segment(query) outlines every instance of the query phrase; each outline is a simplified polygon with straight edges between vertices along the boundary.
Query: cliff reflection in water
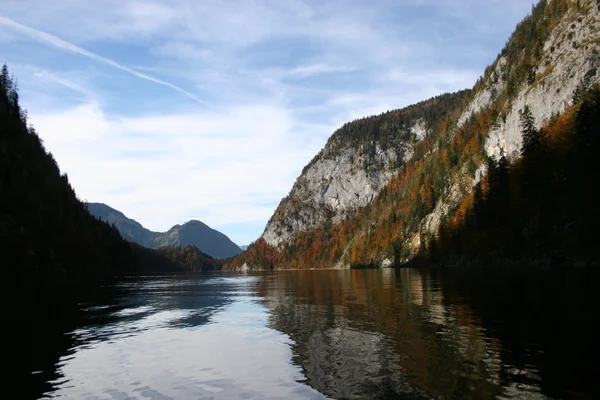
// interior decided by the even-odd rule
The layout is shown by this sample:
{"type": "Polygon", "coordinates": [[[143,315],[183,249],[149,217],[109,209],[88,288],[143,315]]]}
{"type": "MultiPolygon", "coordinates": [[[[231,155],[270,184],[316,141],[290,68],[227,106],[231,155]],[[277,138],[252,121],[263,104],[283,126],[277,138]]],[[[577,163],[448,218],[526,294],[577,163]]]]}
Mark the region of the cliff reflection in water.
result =
{"type": "MultiPolygon", "coordinates": [[[[545,324],[551,325],[552,314],[540,321],[537,307],[543,307],[549,292],[522,285],[510,286],[517,277],[502,279],[487,274],[452,271],[450,280],[440,273],[409,269],[395,270],[298,271],[266,275],[261,283],[265,304],[272,311],[270,326],[290,335],[294,342],[294,361],[301,366],[309,384],[324,394],[337,398],[416,398],[436,396],[466,398],[511,397],[524,394],[528,397],[571,396],[575,393],[590,394],[591,387],[586,387],[586,376],[591,378],[592,372],[574,361],[580,360],[582,354],[571,354],[571,366],[564,365],[561,358],[543,359],[544,352],[553,350],[553,345],[544,336],[554,336],[555,331],[544,332],[545,324]],[[582,369],[578,383],[562,376],[555,381],[557,369],[582,369]],[[529,334],[522,331],[514,315],[536,322],[537,328],[529,334]],[[520,296],[520,290],[530,291],[531,296],[520,296]],[[553,371],[544,378],[540,370],[553,371]],[[524,303],[517,304],[511,299],[512,295],[524,303]],[[478,285],[484,290],[475,290],[472,286],[478,285]],[[475,283],[486,278],[489,283],[475,283]]],[[[510,276],[513,272],[502,271],[501,276],[510,276]]]]}

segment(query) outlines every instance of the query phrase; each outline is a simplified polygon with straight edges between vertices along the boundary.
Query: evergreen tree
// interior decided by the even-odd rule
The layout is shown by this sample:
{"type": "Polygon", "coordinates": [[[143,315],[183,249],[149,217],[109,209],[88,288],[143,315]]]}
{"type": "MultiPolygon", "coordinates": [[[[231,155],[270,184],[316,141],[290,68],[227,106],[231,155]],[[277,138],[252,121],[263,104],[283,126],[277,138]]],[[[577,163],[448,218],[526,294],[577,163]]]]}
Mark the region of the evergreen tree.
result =
{"type": "Polygon", "coordinates": [[[525,105],[523,109],[518,111],[522,128],[523,138],[523,143],[521,153],[524,157],[526,157],[536,153],[541,149],[541,142],[539,130],[535,127],[535,120],[529,106],[525,105]]]}
{"type": "Polygon", "coordinates": [[[5,92],[8,93],[12,88],[12,83],[9,74],[8,69],[6,64],[4,64],[1,71],[0,76],[0,89],[5,92]]]}
{"type": "Polygon", "coordinates": [[[507,158],[506,158],[504,150],[501,150],[501,156],[498,162],[497,167],[498,180],[497,184],[503,191],[507,192],[509,183],[509,179],[510,165],[507,158]]]}

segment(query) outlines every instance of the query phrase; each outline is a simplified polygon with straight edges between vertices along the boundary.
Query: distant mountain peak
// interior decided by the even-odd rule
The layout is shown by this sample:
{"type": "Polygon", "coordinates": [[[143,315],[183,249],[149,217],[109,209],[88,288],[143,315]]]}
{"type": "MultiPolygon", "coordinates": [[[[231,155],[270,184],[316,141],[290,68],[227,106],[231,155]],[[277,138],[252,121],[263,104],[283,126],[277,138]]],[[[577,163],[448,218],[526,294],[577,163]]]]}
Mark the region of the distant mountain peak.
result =
{"type": "Polygon", "coordinates": [[[183,226],[188,226],[199,225],[203,227],[209,227],[205,223],[199,220],[193,219],[184,223],[183,226]]]}
{"type": "Polygon", "coordinates": [[[210,227],[203,222],[195,219],[181,224],[176,224],[166,232],[154,232],[147,229],[138,222],[129,218],[119,211],[103,203],[87,203],[88,210],[96,217],[115,225],[120,232],[127,240],[152,248],[158,248],[166,246],[180,246],[195,245],[203,252],[215,258],[227,258],[240,254],[242,250],[224,234],[210,227]]]}

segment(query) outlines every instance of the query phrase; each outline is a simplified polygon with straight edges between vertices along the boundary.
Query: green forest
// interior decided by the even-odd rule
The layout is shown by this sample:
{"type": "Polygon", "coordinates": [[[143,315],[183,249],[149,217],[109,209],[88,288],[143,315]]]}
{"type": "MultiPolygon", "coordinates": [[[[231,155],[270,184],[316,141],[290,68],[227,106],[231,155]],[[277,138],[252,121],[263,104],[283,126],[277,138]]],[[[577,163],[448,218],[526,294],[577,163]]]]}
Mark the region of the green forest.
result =
{"type": "Polygon", "coordinates": [[[2,247],[3,263],[14,296],[20,304],[35,303],[59,293],[85,291],[88,286],[107,282],[134,271],[134,261],[130,247],[121,237],[117,230],[91,216],[84,205],[77,197],[66,174],[61,174],[55,158],[44,149],[43,143],[32,126],[28,124],[27,114],[21,107],[16,83],[4,65],[0,78],[0,210],[0,243],[2,247]]]}

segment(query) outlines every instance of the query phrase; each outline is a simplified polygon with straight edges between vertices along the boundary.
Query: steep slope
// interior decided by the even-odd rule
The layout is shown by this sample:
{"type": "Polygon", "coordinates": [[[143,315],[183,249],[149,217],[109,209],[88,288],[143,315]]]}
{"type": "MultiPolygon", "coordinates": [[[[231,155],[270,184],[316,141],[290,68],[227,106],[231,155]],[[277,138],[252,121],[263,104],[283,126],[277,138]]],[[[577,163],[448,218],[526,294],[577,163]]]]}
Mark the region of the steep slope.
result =
{"type": "Polygon", "coordinates": [[[442,223],[439,234],[422,249],[416,261],[432,264],[485,264],[501,262],[526,261],[531,264],[595,265],[600,261],[600,251],[597,245],[597,231],[600,224],[600,209],[597,203],[597,188],[589,182],[600,182],[600,166],[596,158],[600,152],[600,84],[581,95],[576,104],[568,108],[560,117],[553,119],[541,129],[536,129],[529,113],[522,113],[523,139],[521,157],[511,164],[502,155],[497,163],[491,157],[487,163],[488,175],[475,186],[474,193],[463,199],[454,215],[442,223]]]}
{"type": "Polygon", "coordinates": [[[166,232],[154,232],[145,228],[138,222],[127,217],[121,212],[101,203],[87,203],[88,210],[96,217],[115,225],[123,237],[130,241],[155,249],[162,247],[175,247],[192,245],[197,247],[202,252],[214,258],[228,258],[239,254],[243,251],[224,234],[211,228],[200,221],[192,220],[182,225],[176,225],[166,232]]]}
{"type": "Polygon", "coordinates": [[[332,135],[322,151],[306,166],[287,197],[283,199],[267,225],[262,237],[269,244],[275,246],[293,239],[297,233],[328,223],[337,223],[351,215],[357,209],[370,203],[381,190],[408,162],[422,156],[426,146],[418,145],[431,134],[432,129],[452,111],[461,105],[469,95],[469,90],[452,94],[445,94],[404,109],[384,113],[378,116],[365,118],[346,124],[332,135]]]}
{"type": "MultiPolygon", "coordinates": [[[[220,268],[221,263],[191,246],[154,250],[126,242],[117,230],[108,223],[93,216],[83,202],[79,200],[65,173],[61,172],[52,154],[46,151],[40,138],[32,126],[28,125],[27,114],[21,107],[16,86],[5,65],[0,73],[0,255],[4,286],[3,324],[7,327],[4,337],[8,346],[2,357],[11,366],[2,378],[20,388],[18,398],[39,398],[53,389],[47,382],[60,378],[60,356],[72,345],[69,333],[78,327],[80,309],[94,300],[99,288],[126,275],[151,272],[194,271],[220,268]]],[[[100,208],[103,218],[124,215],[107,207],[100,208]]],[[[140,227],[131,223],[132,231],[140,227]]]]}
{"type": "Polygon", "coordinates": [[[0,74],[0,253],[4,287],[3,325],[10,328],[5,329],[6,350],[3,357],[10,366],[3,379],[19,388],[19,398],[40,398],[39,375],[55,369],[59,362],[57,354],[48,350],[55,339],[65,340],[61,330],[61,320],[77,308],[77,302],[96,288],[134,270],[134,258],[128,243],[123,240],[117,230],[93,217],[77,197],[65,174],[61,174],[56,161],[44,148],[40,138],[32,127],[27,124],[26,112],[20,106],[16,86],[5,65],[0,74]]]}
{"type": "Polygon", "coordinates": [[[46,152],[39,137],[33,128],[27,124],[26,112],[20,107],[16,87],[4,65],[0,78],[0,250],[2,256],[3,272],[8,274],[9,287],[18,293],[18,297],[13,300],[18,304],[36,303],[36,297],[48,301],[44,296],[84,291],[86,287],[100,284],[132,270],[132,260],[129,246],[111,226],[94,218],[87,210],[83,202],[78,199],[65,174],[61,174],[56,161],[51,154],[46,152]]]}
{"type": "Polygon", "coordinates": [[[578,95],[599,81],[600,20],[599,2],[591,0],[540,1],[518,26],[501,53],[471,90],[444,96],[400,110],[347,124],[332,136],[325,147],[304,170],[289,194],[281,203],[266,228],[262,237],[228,268],[293,268],[344,267],[362,265],[390,265],[408,261],[437,233],[441,223],[456,212],[461,202],[486,173],[485,159],[489,155],[498,159],[503,153],[513,160],[519,156],[522,142],[520,111],[528,105],[536,128],[560,114],[578,95]],[[418,117],[399,121],[387,135],[391,115],[407,115],[417,107],[433,118],[418,117]]]}
{"type": "Polygon", "coordinates": [[[158,236],[154,239],[154,247],[195,245],[203,252],[217,258],[228,258],[242,253],[241,249],[224,234],[211,228],[200,221],[195,220],[191,220],[182,225],[175,225],[168,231],[158,236]]]}
{"type": "Polygon", "coordinates": [[[159,234],[158,232],[154,232],[144,228],[141,224],[134,220],[126,217],[123,213],[102,203],[86,203],[88,209],[90,213],[98,218],[116,226],[116,227],[124,238],[128,240],[151,248],[154,240],[159,234]]]}

